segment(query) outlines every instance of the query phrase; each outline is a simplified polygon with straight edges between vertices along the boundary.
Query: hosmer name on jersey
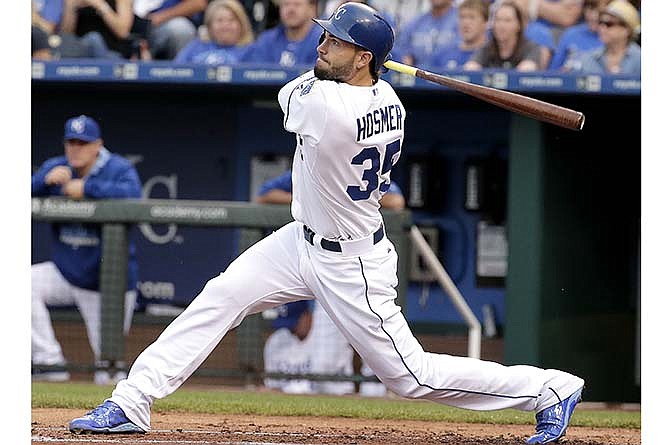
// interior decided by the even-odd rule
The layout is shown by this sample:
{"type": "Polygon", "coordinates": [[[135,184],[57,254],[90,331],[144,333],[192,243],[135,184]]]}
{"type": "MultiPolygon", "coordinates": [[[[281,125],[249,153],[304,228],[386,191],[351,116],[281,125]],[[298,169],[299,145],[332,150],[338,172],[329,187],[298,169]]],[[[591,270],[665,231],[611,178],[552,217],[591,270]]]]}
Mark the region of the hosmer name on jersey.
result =
{"type": "Polygon", "coordinates": [[[357,126],[358,130],[356,142],[357,142],[383,132],[393,130],[402,130],[402,110],[399,104],[390,105],[377,109],[372,112],[368,113],[364,116],[357,118],[357,126]]]}

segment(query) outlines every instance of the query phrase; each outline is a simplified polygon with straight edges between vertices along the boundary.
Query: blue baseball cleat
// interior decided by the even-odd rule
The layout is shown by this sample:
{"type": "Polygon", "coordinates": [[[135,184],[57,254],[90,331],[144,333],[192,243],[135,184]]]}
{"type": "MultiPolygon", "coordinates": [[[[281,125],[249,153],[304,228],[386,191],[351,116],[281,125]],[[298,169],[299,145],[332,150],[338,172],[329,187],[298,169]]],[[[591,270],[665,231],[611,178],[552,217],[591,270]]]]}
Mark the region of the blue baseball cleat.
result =
{"type": "Polygon", "coordinates": [[[91,433],[92,434],[108,434],[119,433],[123,434],[138,433],[144,433],[145,431],[133,423],[128,419],[123,411],[116,403],[110,401],[106,401],[84,416],[71,421],[69,425],[69,429],[72,433],[79,434],[91,433]]]}
{"type": "Polygon", "coordinates": [[[526,443],[531,444],[543,444],[557,442],[566,432],[570,418],[576,406],[581,400],[582,387],[564,400],[537,413],[536,418],[537,422],[536,431],[534,435],[527,439],[526,443]]]}

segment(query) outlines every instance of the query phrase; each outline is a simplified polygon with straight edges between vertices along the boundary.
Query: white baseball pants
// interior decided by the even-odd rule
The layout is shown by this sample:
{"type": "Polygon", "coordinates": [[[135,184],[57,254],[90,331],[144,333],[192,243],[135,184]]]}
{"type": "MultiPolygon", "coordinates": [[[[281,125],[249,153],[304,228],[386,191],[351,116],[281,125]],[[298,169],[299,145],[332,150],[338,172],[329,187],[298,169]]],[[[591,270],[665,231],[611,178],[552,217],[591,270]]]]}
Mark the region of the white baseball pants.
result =
{"type": "Polygon", "coordinates": [[[412,334],[395,300],[397,254],[392,243],[386,238],[365,248],[361,242],[343,249],[348,255],[323,250],[316,241],[313,246],[304,239],[302,224],[291,222],[244,252],[218,277],[211,279],[184,312],[169,325],[156,341],[140,354],[131,368],[128,379],[118,383],[110,399],[119,405],[131,421],[148,431],[150,427],[150,409],[154,400],[171,394],[199,367],[228,331],[239,325],[246,315],[259,312],[284,303],[314,296],[346,338],[388,389],[403,397],[427,399],[453,406],[477,410],[512,408],[529,411],[539,411],[569,396],[584,384],[582,379],[558,370],[546,370],[530,366],[508,366],[476,359],[425,352],[412,334]]]}
{"type": "MultiPolygon", "coordinates": [[[[87,331],[89,342],[96,361],[100,358],[101,293],[96,291],[80,288],[69,283],[60,272],[54,263],[50,261],[31,265],[31,274],[32,313],[31,359],[34,364],[47,365],[64,364],[65,360],[61,347],[55,336],[48,310],[46,305],[76,305],[84,321],[87,331]]],[[[131,324],[137,292],[133,290],[125,293],[125,305],[124,332],[128,332],[131,324]]]]}

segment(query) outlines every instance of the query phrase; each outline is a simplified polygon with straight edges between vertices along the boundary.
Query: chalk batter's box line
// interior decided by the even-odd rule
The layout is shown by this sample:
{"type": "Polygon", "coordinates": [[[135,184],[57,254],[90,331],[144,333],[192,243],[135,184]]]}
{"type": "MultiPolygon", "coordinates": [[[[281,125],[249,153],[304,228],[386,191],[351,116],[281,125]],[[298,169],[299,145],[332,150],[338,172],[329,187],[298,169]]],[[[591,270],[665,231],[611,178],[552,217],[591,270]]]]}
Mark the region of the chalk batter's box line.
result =
{"type": "Polygon", "coordinates": [[[215,445],[318,445],[316,444],[303,444],[280,442],[250,442],[228,441],[213,441],[191,440],[172,440],[150,439],[138,439],[135,437],[130,437],[114,439],[90,438],[55,438],[39,436],[31,436],[31,443],[78,443],[87,442],[97,444],[102,443],[125,444],[123,443],[142,444],[178,444],[215,445]]]}

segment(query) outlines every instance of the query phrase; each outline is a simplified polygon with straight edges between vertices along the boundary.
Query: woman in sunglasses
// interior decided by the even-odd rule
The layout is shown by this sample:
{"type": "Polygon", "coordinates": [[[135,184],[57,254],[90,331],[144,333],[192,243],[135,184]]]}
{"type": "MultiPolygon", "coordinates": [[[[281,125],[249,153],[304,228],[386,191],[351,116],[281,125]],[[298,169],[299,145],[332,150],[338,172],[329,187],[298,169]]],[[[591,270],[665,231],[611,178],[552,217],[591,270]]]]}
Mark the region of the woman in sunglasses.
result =
{"type": "Polygon", "coordinates": [[[641,74],[641,50],[639,45],[634,41],[640,29],[640,16],[638,10],[626,0],[613,0],[599,16],[598,30],[599,38],[604,43],[603,47],[587,53],[583,56],[580,71],[587,73],[614,74],[641,74]]]}

